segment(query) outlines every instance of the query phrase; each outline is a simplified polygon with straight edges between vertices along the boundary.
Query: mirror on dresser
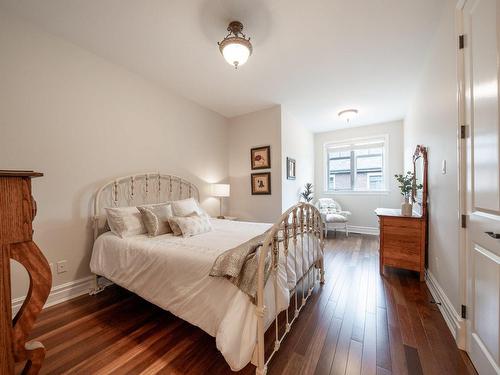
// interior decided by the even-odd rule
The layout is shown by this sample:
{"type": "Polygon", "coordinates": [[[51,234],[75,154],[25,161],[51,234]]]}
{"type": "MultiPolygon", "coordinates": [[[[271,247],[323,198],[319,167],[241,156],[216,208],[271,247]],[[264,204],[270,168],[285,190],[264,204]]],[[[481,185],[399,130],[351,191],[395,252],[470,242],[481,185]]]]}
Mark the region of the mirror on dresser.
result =
{"type": "Polygon", "coordinates": [[[427,170],[428,164],[426,147],[417,144],[413,157],[413,170],[414,176],[412,185],[413,187],[411,197],[414,204],[411,216],[404,216],[399,208],[377,208],[375,212],[379,220],[380,237],[379,258],[380,274],[383,275],[385,267],[401,268],[418,272],[420,281],[425,281],[425,266],[427,242],[427,170]],[[422,189],[418,188],[421,183],[422,189]]]}
{"type": "Polygon", "coordinates": [[[425,216],[427,213],[427,165],[427,148],[418,144],[413,155],[413,169],[414,177],[413,181],[412,198],[414,205],[413,209],[419,214],[425,216]],[[422,189],[415,188],[420,184],[422,184],[422,189]]]}

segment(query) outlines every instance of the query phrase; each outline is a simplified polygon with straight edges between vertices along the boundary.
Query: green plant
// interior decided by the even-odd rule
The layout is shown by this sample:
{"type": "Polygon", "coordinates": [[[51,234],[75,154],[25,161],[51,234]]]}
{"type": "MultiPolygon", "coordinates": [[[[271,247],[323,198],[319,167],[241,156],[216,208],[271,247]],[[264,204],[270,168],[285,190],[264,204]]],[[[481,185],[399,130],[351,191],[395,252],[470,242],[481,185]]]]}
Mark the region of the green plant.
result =
{"type": "Polygon", "coordinates": [[[401,174],[395,174],[394,176],[400,185],[398,186],[401,191],[401,195],[403,195],[405,199],[410,199],[414,200],[412,193],[413,190],[418,190],[423,188],[423,184],[417,184],[413,172],[409,171],[405,175],[401,174]]]}
{"type": "Polygon", "coordinates": [[[304,190],[305,191],[301,192],[300,197],[306,201],[307,202],[308,202],[312,201],[313,197],[313,185],[310,183],[306,183],[304,187],[304,190]]]}

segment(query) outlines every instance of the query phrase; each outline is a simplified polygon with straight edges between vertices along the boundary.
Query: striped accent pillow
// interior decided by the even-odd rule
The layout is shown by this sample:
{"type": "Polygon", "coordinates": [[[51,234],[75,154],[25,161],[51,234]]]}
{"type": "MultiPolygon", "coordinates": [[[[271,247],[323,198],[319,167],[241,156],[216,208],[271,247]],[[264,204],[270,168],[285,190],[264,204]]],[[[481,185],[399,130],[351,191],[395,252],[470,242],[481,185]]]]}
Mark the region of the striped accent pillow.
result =
{"type": "Polygon", "coordinates": [[[191,215],[187,216],[179,217],[181,216],[175,216],[169,219],[169,223],[173,230],[175,235],[181,235],[181,233],[183,237],[188,237],[212,231],[212,226],[209,218],[205,215],[200,215],[196,213],[192,213],[191,215]]]}

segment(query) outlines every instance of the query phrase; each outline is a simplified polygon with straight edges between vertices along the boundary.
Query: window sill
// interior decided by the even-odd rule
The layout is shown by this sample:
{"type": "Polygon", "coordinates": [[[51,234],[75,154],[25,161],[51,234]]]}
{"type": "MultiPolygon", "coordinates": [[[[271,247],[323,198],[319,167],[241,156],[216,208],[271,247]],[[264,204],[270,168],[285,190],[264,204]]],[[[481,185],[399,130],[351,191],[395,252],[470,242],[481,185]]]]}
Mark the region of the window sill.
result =
{"type": "Polygon", "coordinates": [[[323,193],[326,195],[387,195],[391,192],[388,190],[380,190],[374,191],[364,190],[366,191],[360,190],[353,190],[349,191],[324,191],[323,193]]]}

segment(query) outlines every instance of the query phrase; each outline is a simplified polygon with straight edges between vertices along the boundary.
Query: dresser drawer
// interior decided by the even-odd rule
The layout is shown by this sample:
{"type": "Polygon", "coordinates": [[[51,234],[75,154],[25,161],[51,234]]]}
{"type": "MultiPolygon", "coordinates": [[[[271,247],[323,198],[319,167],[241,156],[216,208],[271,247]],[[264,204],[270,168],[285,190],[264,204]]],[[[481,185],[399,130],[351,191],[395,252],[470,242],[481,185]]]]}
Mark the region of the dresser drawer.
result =
{"type": "Polygon", "coordinates": [[[384,217],[382,222],[384,228],[392,229],[405,230],[420,230],[422,222],[421,220],[411,219],[410,218],[406,219],[402,218],[384,217]]]}
{"type": "Polygon", "coordinates": [[[384,231],[384,236],[383,249],[385,254],[394,253],[420,254],[421,248],[421,238],[419,233],[409,233],[403,230],[400,230],[399,233],[388,233],[384,231]]]}
{"type": "Polygon", "coordinates": [[[389,257],[384,254],[383,259],[383,265],[393,267],[417,271],[421,272],[420,265],[421,265],[419,256],[415,256],[411,257],[407,256],[404,254],[391,254],[389,257]]]}

